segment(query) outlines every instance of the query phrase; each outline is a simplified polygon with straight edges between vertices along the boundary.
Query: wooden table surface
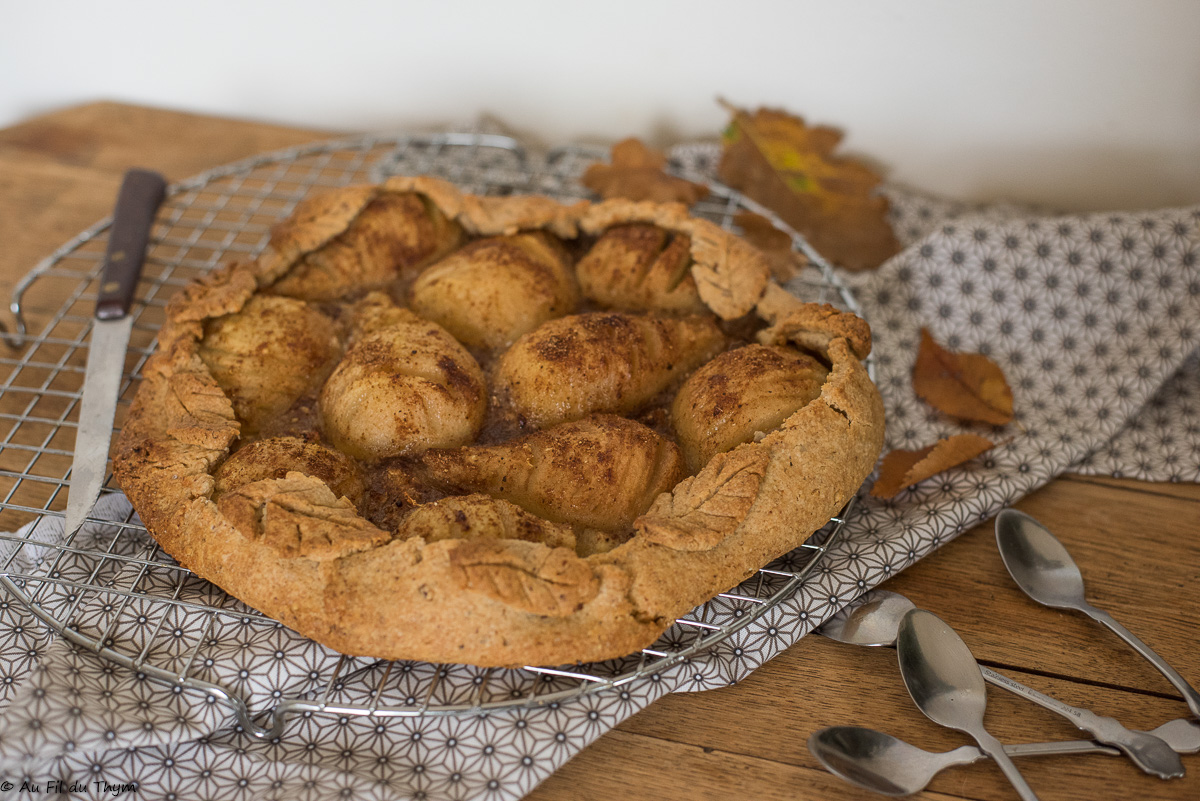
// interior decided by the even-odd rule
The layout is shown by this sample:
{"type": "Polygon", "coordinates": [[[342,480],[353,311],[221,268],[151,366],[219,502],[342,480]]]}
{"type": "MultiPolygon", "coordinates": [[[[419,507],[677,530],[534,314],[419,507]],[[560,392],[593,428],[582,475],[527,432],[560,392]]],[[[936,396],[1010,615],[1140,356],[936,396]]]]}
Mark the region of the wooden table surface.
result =
{"type": "MultiPolygon", "coordinates": [[[[608,733],[536,789],[529,799],[790,799],[864,799],[874,797],[826,773],[808,752],[804,741],[815,729],[836,724],[858,724],[884,730],[930,750],[949,749],[965,742],[962,736],[929,723],[912,705],[900,681],[893,651],[842,646],[812,635],[732,688],[667,697],[608,733]]],[[[325,133],[110,103],[96,103],[48,114],[0,131],[0,295],[7,299],[16,280],[66,240],[109,213],[124,168],[135,165],[158,169],[173,181],[253,154],[329,137],[325,133]]],[[[980,661],[1065,701],[1117,717],[1132,728],[1148,729],[1188,712],[1171,686],[1146,662],[1086,618],[1039,607],[1020,593],[1009,579],[995,550],[991,522],[969,531],[885,585],[940,615],[961,634],[980,661]]],[[[1093,601],[1125,622],[1195,684],[1200,684],[1200,486],[1063,476],[1018,505],[1056,531],[1081,566],[1093,601]]],[[[1023,760],[1020,766],[1042,799],[1200,799],[1200,756],[1184,756],[1187,778],[1166,782],[1144,775],[1124,759],[1091,755],[1023,760]]],[[[1077,739],[1081,734],[1063,719],[1003,692],[991,692],[987,723],[1001,741],[1077,739]]],[[[997,768],[986,762],[942,773],[919,798],[1015,799],[997,768]]]]}

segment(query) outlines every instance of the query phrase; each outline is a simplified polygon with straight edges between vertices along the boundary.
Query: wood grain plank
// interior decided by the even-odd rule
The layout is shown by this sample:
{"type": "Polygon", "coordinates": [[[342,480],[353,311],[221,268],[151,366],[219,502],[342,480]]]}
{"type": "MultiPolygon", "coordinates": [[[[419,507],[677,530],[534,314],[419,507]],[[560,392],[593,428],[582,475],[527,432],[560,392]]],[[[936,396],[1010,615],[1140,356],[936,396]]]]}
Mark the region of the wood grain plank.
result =
{"type": "Polygon", "coordinates": [[[1109,488],[1127,490],[1172,497],[1200,502],[1200,484],[1179,482],[1146,482],[1128,478],[1116,478],[1105,476],[1087,476],[1076,474],[1069,474],[1064,476],[1064,480],[1092,484],[1109,488]]]}
{"type": "MultiPolygon", "coordinates": [[[[1195,647],[1195,632],[1200,629],[1200,552],[1195,503],[1077,482],[1054,482],[1018,503],[1016,507],[1036,517],[1059,537],[1081,568],[1091,600],[1129,626],[1193,683],[1200,683],[1200,654],[1195,647]]],[[[990,522],[969,531],[883,586],[940,615],[958,631],[974,635],[968,640],[977,658],[1001,664],[1170,695],[1175,691],[1158,672],[1115,637],[1081,614],[1048,609],[1027,598],[1009,577],[995,547],[993,526],[990,522]]]]}
{"type": "MultiPolygon", "coordinates": [[[[702,748],[621,731],[615,731],[605,736],[603,749],[589,749],[586,760],[577,757],[547,779],[526,798],[530,801],[548,801],[566,799],[573,801],[609,801],[620,798],[635,800],[680,798],[692,801],[728,801],[732,799],[753,799],[757,801],[793,801],[797,799],[836,798],[848,801],[866,801],[880,797],[847,784],[821,769],[814,769],[754,758],[713,748],[702,748]]],[[[961,797],[930,792],[917,796],[931,801],[950,801],[961,797]]]]}
{"type": "Polygon", "coordinates": [[[159,170],[174,181],[206,169],[267,151],[335,136],[334,132],[302,129],[110,102],[95,102],[42,115],[0,131],[0,156],[19,156],[24,163],[34,168],[54,163],[66,167],[82,167],[118,175],[131,166],[140,165],[159,170]]]}
{"type": "MultiPolygon", "coordinates": [[[[893,649],[859,648],[809,636],[736,686],[703,693],[670,695],[620,726],[618,730],[702,749],[723,750],[766,761],[819,770],[820,766],[807,750],[806,739],[817,729],[833,725],[860,725],[885,731],[930,751],[949,750],[968,741],[963,736],[937,726],[919,714],[902,686],[893,649]]],[[[1200,798],[1200,773],[1169,783],[1145,775],[1122,758],[1088,755],[1020,760],[1019,766],[1044,799],[1103,799],[1114,781],[1129,791],[1131,797],[1182,799],[1200,798]]],[[[1186,712],[1182,705],[1169,700],[1008,670],[1007,675],[1065,701],[1116,716],[1130,726],[1151,728],[1186,712]]],[[[988,727],[1004,742],[1080,739],[1084,736],[1067,721],[1006,692],[989,688],[988,727]]],[[[982,763],[945,772],[931,783],[930,790],[950,795],[1000,801],[1014,797],[993,765],[982,763]]],[[[575,759],[582,762],[593,760],[592,749],[608,749],[604,738],[575,759]]]]}

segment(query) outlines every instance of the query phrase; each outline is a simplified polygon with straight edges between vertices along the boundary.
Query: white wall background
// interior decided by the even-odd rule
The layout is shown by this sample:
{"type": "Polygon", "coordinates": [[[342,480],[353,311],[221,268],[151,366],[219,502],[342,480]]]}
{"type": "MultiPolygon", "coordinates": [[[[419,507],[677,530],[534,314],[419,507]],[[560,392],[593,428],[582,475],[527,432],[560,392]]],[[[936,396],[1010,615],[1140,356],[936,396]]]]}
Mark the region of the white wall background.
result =
{"type": "Polygon", "coordinates": [[[121,0],[0,0],[0,127],[67,104],[110,99],[344,131],[440,126],[492,113],[513,127],[552,142],[610,140],[634,134],[660,144],[686,137],[716,135],[728,118],[714,101],[719,94],[742,106],[774,105],[847,129],[849,149],[875,157],[895,180],[963,198],[1032,200],[1077,209],[1124,208],[1200,202],[1200,0],[877,0],[695,0],[691,2],[526,0],[427,0],[423,2],[196,0],[188,2],[121,0]]]}

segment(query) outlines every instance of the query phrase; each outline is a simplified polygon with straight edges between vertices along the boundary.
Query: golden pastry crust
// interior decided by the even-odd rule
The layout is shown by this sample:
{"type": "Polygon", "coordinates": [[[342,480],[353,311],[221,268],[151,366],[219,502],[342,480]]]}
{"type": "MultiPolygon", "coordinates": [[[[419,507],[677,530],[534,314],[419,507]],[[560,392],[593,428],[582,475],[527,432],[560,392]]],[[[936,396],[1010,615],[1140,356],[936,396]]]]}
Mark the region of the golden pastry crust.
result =
{"type": "Polygon", "coordinates": [[[764,344],[784,345],[790,343],[814,352],[825,353],[833,341],[839,339],[847,343],[857,358],[864,359],[871,351],[871,331],[865,321],[855,315],[843,312],[828,304],[805,303],[788,310],[781,310],[771,326],[758,334],[758,341],[764,344]]]}
{"type": "MultiPolygon", "coordinates": [[[[375,187],[353,187],[307,201],[277,230],[269,251],[253,263],[230,265],[184,290],[174,301],[117,446],[114,467],[118,480],[154,537],[182,564],[271,616],[332,648],[358,655],[499,666],[570,663],[623,656],[651,643],[675,618],[795,547],[848,501],[874,466],[883,438],[883,406],[859,359],[869,350],[869,331],[850,315],[782,301],[769,284],[764,260],[740,240],[676,207],[612,202],[564,207],[545,198],[473,198],[434,178],[403,178],[375,187]],[[621,330],[634,345],[623,360],[654,380],[613,375],[599,405],[570,401],[567,417],[537,414],[538,433],[521,432],[531,419],[494,414],[513,390],[512,374],[536,376],[545,358],[505,372],[502,364],[517,344],[473,374],[460,357],[475,359],[438,326],[395,304],[404,289],[344,257],[351,249],[370,258],[399,251],[375,239],[402,207],[418,231],[433,231],[431,256],[388,268],[401,284],[430,263],[447,241],[541,230],[565,239],[600,236],[613,225],[648,224],[687,238],[696,292],[721,319],[741,318],[762,304],[762,344],[743,347],[810,350],[829,369],[816,395],[772,430],[714,455],[686,479],[666,424],[651,410],[668,408],[674,388],[724,346],[727,338],[709,318],[639,316],[628,311],[585,312],[575,331],[621,330]],[[233,382],[248,379],[214,361],[214,326],[276,302],[299,303],[329,321],[333,349],[284,416],[304,432],[257,434],[233,382]],[[353,425],[358,406],[348,402],[340,423],[325,370],[364,372],[364,363],[404,373],[466,398],[466,426],[486,439],[459,449],[428,450],[430,440],[396,456],[329,446],[353,425]],[[639,460],[574,482],[562,477],[602,465],[615,448],[637,451],[639,460]],[[606,509],[597,486],[636,487],[606,509]],[[475,393],[492,381],[481,429],[475,393]],[[387,353],[373,360],[355,352],[371,342],[387,353]],[[519,461],[519,488],[504,487],[504,477],[519,461]],[[641,422],[588,414],[637,413],[641,422]],[[364,275],[360,287],[341,282],[345,275],[364,275]],[[461,386],[447,377],[454,370],[469,374],[461,386]]],[[[547,347],[545,331],[568,337],[559,317],[523,335],[547,347]]],[[[582,365],[604,361],[585,351],[575,354],[582,365]]],[[[380,413],[373,428],[387,429],[394,419],[380,413]]]]}
{"type": "Polygon", "coordinates": [[[212,474],[215,480],[214,493],[218,496],[261,480],[285,478],[289,472],[300,472],[320,479],[339,497],[345,496],[356,504],[362,500],[364,489],[361,475],[354,461],[339,451],[321,444],[290,436],[258,438],[232,453],[212,474]]]}

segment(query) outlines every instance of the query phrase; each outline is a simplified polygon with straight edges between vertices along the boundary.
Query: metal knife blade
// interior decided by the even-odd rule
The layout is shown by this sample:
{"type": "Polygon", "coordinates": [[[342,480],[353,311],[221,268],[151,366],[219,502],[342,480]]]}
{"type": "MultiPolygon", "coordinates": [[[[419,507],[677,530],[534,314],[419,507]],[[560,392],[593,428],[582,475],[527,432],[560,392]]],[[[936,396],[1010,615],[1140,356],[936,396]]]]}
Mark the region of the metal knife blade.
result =
{"type": "Polygon", "coordinates": [[[141,273],[150,233],[157,210],[165,197],[166,181],[157,173],[139,168],[126,171],[118,196],[102,270],[83,388],[64,530],[71,534],[81,526],[97,500],[105,477],[114,418],[133,321],[129,311],[141,273]]]}

